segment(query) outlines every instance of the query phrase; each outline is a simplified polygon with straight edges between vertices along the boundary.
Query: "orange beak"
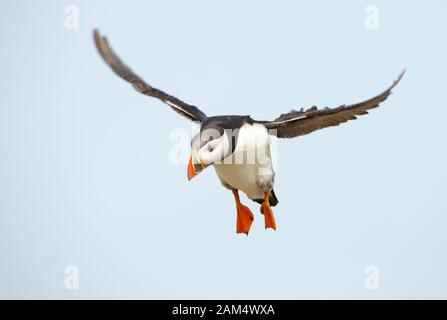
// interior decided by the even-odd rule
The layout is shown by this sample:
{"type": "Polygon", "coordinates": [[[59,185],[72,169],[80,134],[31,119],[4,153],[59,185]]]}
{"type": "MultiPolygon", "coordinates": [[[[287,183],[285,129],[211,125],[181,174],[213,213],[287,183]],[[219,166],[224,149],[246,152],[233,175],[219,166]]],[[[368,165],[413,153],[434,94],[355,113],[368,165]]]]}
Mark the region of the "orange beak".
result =
{"type": "Polygon", "coordinates": [[[207,166],[204,162],[199,159],[199,163],[198,164],[194,162],[193,157],[193,155],[191,155],[188,162],[187,171],[188,180],[190,180],[196,176],[206,168],[207,166]]]}
{"type": "Polygon", "coordinates": [[[188,180],[190,180],[196,176],[197,174],[194,168],[194,165],[192,159],[192,155],[191,155],[188,162],[187,170],[187,174],[188,180]]]}

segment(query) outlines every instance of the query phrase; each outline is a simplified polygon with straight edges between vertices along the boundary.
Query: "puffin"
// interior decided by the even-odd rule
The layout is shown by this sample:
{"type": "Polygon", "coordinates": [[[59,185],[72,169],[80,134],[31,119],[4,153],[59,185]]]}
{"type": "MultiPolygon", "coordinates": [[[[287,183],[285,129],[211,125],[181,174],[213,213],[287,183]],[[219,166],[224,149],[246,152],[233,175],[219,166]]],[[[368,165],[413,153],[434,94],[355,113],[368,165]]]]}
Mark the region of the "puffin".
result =
{"type": "Polygon", "coordinates": [[[279,138],[292,138],[309,134],[317,130],[338,125],[355,119],[359,116],[367,114],[370,109],[376,108],[389,97],[393,89],[399,82],[405,73],[405,69],[401,72],[396,80],[383,92],[365,101],[348,105],[344,104],[334,108],[313,106],[306,109],[294,110],[282,114],[274,120],[255,120],[249,115],[228,115],[208,116],[202,110],[150,85],[128,67],[114,52],[108,42],[107,38],[94,29],[93,36],[96,47],[100,55],[113,72],[129,83],[140,93],[160,100],[181,115],[199,125],[198,133],[191,139],[191,153],[187,166],[187,177],[189,181],[210,166],[214,167],[216,173],[222,185],[233,193],[236,206],[236,233],[248,235],[254,219],[254,215],[248,207],[241,203],[239,191],[245,193],[248,198],[260,204],[260,211],[264,218],[264,228],[276,230],[276,223],[272,208],[279,203],[273,188],[275,175],[273,168],[270,145],[272,136],[279,138]]]}

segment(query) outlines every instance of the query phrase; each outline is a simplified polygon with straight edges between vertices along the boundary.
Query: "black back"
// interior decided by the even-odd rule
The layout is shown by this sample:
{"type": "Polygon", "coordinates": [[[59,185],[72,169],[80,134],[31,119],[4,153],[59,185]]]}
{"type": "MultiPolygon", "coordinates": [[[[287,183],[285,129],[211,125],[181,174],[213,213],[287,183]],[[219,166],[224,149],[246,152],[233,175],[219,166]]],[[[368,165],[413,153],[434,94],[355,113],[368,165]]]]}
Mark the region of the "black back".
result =
{"type": "Polygon", "coordinates": [[[208,128],[211,128],[219,130],[219,132],[223,133],[223,129],[227,129],[231,130],[240,129],[243,124],[246,123],[252,124],[254,121],[250,116],[230,115],[226,115],[224,116],[216,116],[208,117],[202,121],[201,130],[204,130],[208,128]]]}

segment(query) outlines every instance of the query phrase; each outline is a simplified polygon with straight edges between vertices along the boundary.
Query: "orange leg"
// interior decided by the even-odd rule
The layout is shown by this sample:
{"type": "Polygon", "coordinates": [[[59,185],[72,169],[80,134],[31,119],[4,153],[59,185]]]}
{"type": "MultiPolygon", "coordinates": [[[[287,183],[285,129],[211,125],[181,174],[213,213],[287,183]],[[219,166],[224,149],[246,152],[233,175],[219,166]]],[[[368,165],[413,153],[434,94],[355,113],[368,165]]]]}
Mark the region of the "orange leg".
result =
{"type": "Polygon", "coordinates": [[[254,217],[252,213],[249,208],[241,204],[238,192],[236,189],[233,193],[235,199],[237,212],[237,218],[236,227],[237,233],[245,233],[247,236],[250,230],[254,217]]]}
{"type": "Polygon", "coordinates": [[[261,213],[264,214],[265,224],[265,228],[271,228],[275,230],[276,230],[276,224],[274,216],[272,210],[270,206],[269,201],[270,192],[265,192],[264,195],[265,195],[264,200],[260,208],[261,213]]]}

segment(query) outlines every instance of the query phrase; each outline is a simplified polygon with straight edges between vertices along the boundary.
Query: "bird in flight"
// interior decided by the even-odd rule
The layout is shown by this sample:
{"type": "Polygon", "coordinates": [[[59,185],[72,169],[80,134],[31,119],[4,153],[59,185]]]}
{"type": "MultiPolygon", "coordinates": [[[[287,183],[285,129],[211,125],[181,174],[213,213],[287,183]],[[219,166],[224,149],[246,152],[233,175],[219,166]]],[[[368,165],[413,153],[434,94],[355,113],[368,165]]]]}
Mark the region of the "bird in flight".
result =
{"type": "Polygon", "coordinates": [[[320,129],[338,125],[368,113],[368,110],[378,107],[381,103],[387,99],[404,74],[404,69],[390,87],[375,97],[359,103],[348,105],[343,105],[333,108],[324,108],[320,109],[314,106],[305,110],[293,110],[270,121],[258,121],[247,115],[231,115],[209,116],[195,106],[184,102],[177,98],[149,85],[126,65],[122,61],[109,46],[107,39],[94,29],[93,34],[96,46],[103,59],[117,75],[133,85],[138,92],[159,99],[181,115],[199,124],[200,128],[199,133],[191,139],[191,155],[188,161],[187,174],[189,181],[209,166],[213,166],[223,186],[233,192],[236,205],[236,232],[248,234],[255,216],[248,207],[241,203],[238,191],[243,191],[248,197],[261,205],[260,210],[264,217],[265,228],[277,229],[272,207],[279,203],[273,188],[275,174],[273,169],[270,148],[270,135],[280,138],[291,138],[305,135],[320,129]]]}

